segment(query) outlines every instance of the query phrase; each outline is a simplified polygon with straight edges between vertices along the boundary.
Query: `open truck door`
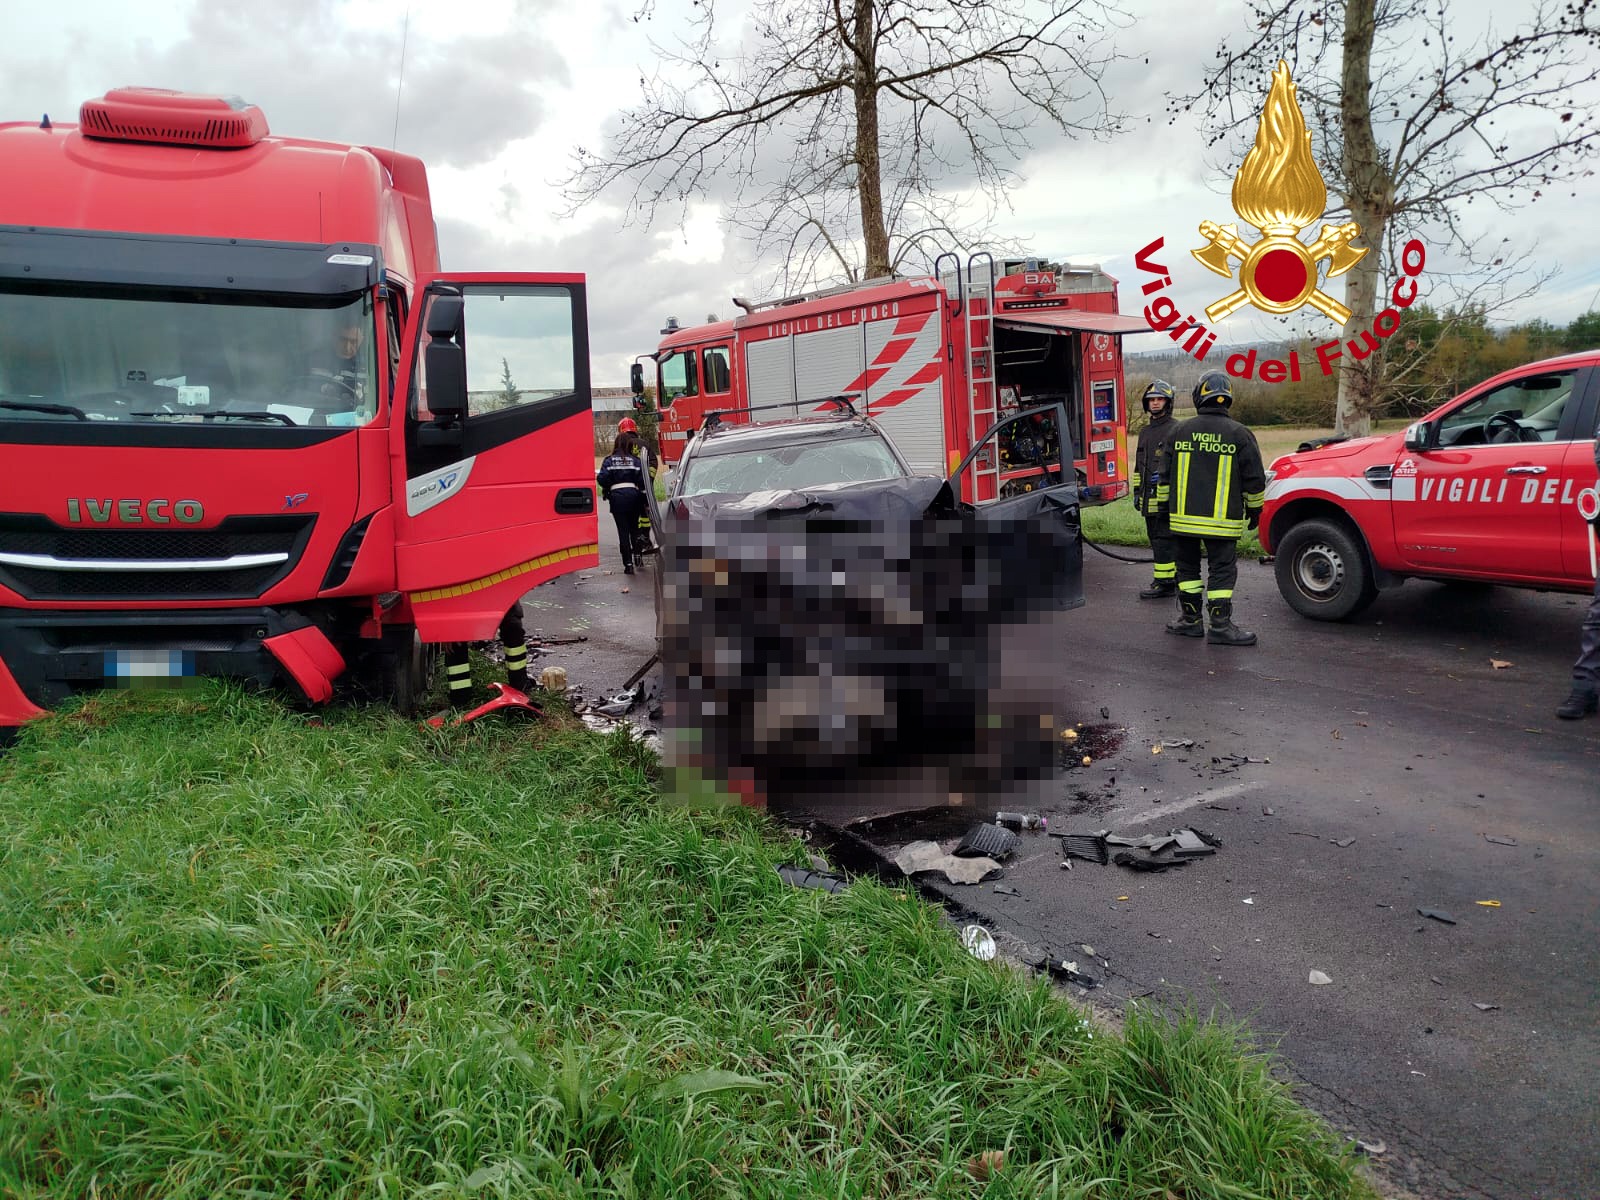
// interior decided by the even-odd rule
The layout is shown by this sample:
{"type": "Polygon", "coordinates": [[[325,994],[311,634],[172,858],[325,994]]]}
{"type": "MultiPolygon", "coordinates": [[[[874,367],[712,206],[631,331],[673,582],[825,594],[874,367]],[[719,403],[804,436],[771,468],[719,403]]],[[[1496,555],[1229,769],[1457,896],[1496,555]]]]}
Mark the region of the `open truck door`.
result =
{"type": "Polygon", "coordinates": [[[575,274],[453,274],[424,277],[406,324],[395,402],[406,418],[395,422],[391,455],[396,503],[398,585],[410,607],[419,638],[427,644],[491,638],[505,612],[528,590],[558,575],[598,564],[593,435],[584,276],[575,274]]]}
{"type": "Polygon", "coordinates": [[[1038,605],[1056,611],[1080,607],[1084,603],[1079,492],[1066,406],[1060,402],[1023,410],[997,422],[969,452],[948,481],[955,498],[975,512],[980,527],[997,542],[992,549],[1005,563],[1004,574],[1017,583],[1013,600],[1020,605],[1038,605]],[[1004,448],[1004,459],[1013,465],[993,498],[985,499],[984,475],[997,476],[1004,448]]]}

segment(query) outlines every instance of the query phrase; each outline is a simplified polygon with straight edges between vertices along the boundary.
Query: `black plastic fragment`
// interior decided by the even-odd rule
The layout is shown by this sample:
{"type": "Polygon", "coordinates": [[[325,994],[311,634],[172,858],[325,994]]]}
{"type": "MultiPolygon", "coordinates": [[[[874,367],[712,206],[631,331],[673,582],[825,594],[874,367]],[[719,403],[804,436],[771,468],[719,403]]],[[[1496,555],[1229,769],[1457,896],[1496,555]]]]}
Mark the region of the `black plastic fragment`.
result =
{"type": "Polygon", "coordinates": [[[839,876],[789,864],[782,864],[777,867],[777,872],[784,881],[798,888],[821,890],[836,893],[844,890],[849,886],[848,881],[839,876]]]}
{"type": "Polygon", "coordinates": [[[1077,971],[1075,965],[1064,959],[1047,959],[1041,964],[1052,977],[1076,984],[1087,989],[1099,987],[1099,981],[1095,978],[1077,971]]]}
{"type": "Polygon", "coordinates": [[[972,826],[952,853],[959,857],[987,857],[1000,861],[1012,854],[1020,839],[1015,833],[999,825],[985,823],[972,826]]]}
{"type": "Polygon", "coordinates": [[[1443,923],[1453,925],[1457,923],[1456,919],[1446,911],[1419,907],[1417,910],[1419,915],[1439,921],[1443,923]]]}
{"type": "Polygon", "coordinates": [[[1156,872],[1186,865],[1188,859],[1124,850],[1115,855],[1112,862],[1136,871],[1147,872],[1156,872]]]}
{"type": "Polygon", "coordinates": [[[1052,834],[1060,841],[1062,851],[1066,856],[1105,865],[1109,862],[1109,854],[1107,842],[1101,836],[1090,834],[1052,834]]]}

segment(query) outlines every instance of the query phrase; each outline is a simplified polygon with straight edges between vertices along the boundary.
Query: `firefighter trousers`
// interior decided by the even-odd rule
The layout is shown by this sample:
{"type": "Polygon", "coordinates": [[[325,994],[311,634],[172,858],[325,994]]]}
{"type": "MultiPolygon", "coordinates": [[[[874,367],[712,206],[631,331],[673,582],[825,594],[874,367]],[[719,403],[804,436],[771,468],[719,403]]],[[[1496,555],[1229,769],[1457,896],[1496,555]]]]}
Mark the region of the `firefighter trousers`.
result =
{"type": "Polygon", "coordinates": [[[1198,598],[1203,590],[1212,602],[1225,601],[1231,603],[1237,578],[1237,540],[1233,538],[1204,538],[1180,534],[1172,534],[1176,581],[1180,597],[1198,598]],[[1207,580],[1203,589],[1201,583],[1201,561],[1202,549],[1208,564],[1207,580]]]}
{"type": "Polygon", "coordinates": [[[618,533],[621,554],[625,567],[632,567],[639,544],[640,518],[648,513],[648,503],[643,492],[635,488],[611,490],[609,505],[618,533]]]}
{"type": "Polygon", "coordinates": [[[1580,649],[1580,654],[1573,667],[1573,683],[1576,690],[1600,691],[1600,578],[1597,577],[1594,595],[1586,613],[1582,626],[1580,649]]]}
{"type": "MultiPolygon", "coordinates": [[[[528,673],[528,655],[521,600],[519,598],[502,619],[499,629],[499,637],[503,648],[509,686],[526,692],[530,685],[528,673]]],[[[463,706],[470,697],[472,688],[471,667],[469,657],[470,646],[466,643],[454,643],[446,652],[446,670],[449,700],[452,706],[463,706]]]]}
{"type": "Polygon", "coordinates": [[[1170,530],[1169,517],[1163,514],[1146,514],[1145,521],[1153,558],[1153,578],[1156,583],[1169,582],[1176,578],[1174,551],[1174,536],[1170,530]]]}

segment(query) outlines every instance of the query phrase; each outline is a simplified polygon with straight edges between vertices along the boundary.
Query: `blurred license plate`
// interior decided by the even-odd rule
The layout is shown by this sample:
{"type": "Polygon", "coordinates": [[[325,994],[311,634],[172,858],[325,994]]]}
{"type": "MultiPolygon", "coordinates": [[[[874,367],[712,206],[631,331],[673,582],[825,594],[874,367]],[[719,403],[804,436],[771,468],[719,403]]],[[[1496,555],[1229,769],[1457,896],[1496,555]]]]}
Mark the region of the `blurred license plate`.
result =
{"type": "Polygon", "coordinates": [[[107,678],[126,680],[176,678],[196,675],[194,653],[178,650],[124,650],[106,652],[104,670],[107,678]]]}

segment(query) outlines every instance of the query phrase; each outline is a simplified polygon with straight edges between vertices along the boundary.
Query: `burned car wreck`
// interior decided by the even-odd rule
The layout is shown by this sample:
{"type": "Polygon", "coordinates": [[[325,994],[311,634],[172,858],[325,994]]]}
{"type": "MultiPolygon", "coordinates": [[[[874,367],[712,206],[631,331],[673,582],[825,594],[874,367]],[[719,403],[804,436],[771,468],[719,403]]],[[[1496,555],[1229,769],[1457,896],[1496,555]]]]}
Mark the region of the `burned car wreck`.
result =
{"type": "Polygon", "coordinates": [[[1064,676],[1060,615],[1082,604],[1082,550],[1075,481],[1050,471],[1031,489],[974,500],[981,483],[963,472],[983,466],[979,448],[950,480],[918,476],[739,495],[707,494],[676,498],[665,509],[659,609],[667,763],[674,792],[686,796],[712,792],[791,811],[843,804],[889,810],[977,795],[997,796],[1052,776],[1057,742],[1054,720],[1064,676]]]}

